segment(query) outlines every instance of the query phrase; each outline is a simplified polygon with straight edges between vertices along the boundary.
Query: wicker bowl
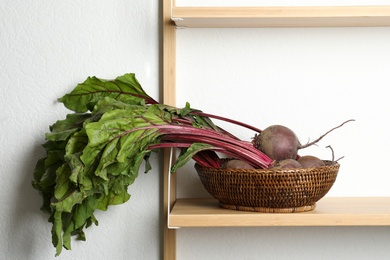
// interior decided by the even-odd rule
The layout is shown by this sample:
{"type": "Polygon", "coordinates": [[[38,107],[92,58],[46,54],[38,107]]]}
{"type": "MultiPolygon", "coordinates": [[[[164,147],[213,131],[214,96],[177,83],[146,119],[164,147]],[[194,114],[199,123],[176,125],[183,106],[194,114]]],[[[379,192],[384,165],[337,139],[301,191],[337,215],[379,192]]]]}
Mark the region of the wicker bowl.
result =
{"type": "Polygon", "coordinates": [[[260,169],[253,170],[241,169],[209,168],[194,164],[204,188],[215,198],[219,201],[221,207],[230,209],[272,213],[282,213],[303,212],[313,210],[318,200],[325,196],[335,182],[340,165],[329,161],[325,161],[325,166],[315,168],[295,169],[268,169],[264,170],[260,169]]]}

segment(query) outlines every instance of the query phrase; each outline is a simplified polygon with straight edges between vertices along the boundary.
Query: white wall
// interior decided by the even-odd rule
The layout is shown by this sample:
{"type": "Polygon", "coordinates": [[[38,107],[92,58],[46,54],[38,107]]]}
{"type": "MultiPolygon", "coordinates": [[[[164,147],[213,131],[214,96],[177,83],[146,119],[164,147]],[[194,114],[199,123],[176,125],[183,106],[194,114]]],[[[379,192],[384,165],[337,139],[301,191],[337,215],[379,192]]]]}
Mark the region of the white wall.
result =
{"type": "MultiPolygon", "coordinates": [[[[387,102],[390,64],[390,28],[324,28],[320,29],[190,29],[178,31],[178,105],[184,105],[185,100],[202,110],[235,118],[263,128],[273,123],[282,123],[293,128],[304,142],[309,138],[314,138],[346,119],[353,118],[357,120],[330,135],[310,151],[324,157],[331,156],[324,146],[331,144],[338,156],[344,156],[339,176],[329,196],[390,196],[389,179],[385,168],[375,162],[388,159],[389,106],[387,102]],[[366,138],[369,129],[374,133],[366,138]]],[[[106,78],[113,78],[127,72],[135,72],[142,85],[154,98],[159,96],[159,72],[158,1],[92,1],[2,0],[0,4],[0,80],[0,122],[2,133],[0,140],[1,207],[0,220],[0,259],[54,259],[55,251],[51,244],[50,226],[45,215],[38,210],[42,200],[30,184],[35,163],[44,154],[41,145],[49,125],[69,112],[54,101],[90,75],[106,78]]],[[[310,228],[234,228],[182,229],[178,231],[177,259],[322,259],[386,259],[390,240],[390,227],[336,228],[310,228]]],[[[99,226],[86,229],[87,242],[72,241],[73,251],[64,251],[58,259],[160,259],[161,226],[160,215],[160,187],[161,181],[158,161],[155,161],[153,171],[146,175],[141,174],[130,190],[132,197],[129,203],[111,208],[106,212],[97,212],[99,226]]],[[[179,173],[179,196],[209,196],[200,185],[198,178],[190,164],[179,173]]],[[[250,138],[252,133],[228,127],[243,138],[250,138]]]]}
{"type": "MultiPolygon", "coordinates": [[[[141,83],[152,96],[159,98],[159,5],[155,0],[121,1],[99,0],[65,1],[33,0],[29,1],[13,0],[1,0],[0,5],[0,127],[1,131],[0,144],[0,198],[1,203],[0,218],[0,259],[8,260],[43,259],[54,259],[55,250],[51,243],[50,225],[47,221],[47,216],[40,212],[41,199],[37,191],[33,190],[31,184],[32,174],[36,161],[45,154],[40,145],[44,142],[44,134],[55,121],[63,118],[68,111],[61,104],[54,101],[91,75],[110,79],[128,72],[134,72],[141,83]]],[[[154,171],[146,175],[142,172],[130,191],[132,196],[128,204],[112,207],[106,212],[95,212],[100,225],[86,229],[87,242],[72,241],[73,251],[64,250],[58,259],[160,259],[160,182],[158,160],[154,164],[154,171]]]]}

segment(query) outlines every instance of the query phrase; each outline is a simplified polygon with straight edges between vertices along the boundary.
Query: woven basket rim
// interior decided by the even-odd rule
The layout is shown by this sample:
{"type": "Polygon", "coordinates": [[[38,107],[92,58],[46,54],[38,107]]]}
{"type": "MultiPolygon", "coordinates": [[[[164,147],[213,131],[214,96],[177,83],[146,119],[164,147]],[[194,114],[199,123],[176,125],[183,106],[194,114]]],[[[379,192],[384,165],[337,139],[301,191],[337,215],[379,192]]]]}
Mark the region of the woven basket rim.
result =
{"type": "MultiPolygon", "coordinates": [[[[246,169],[220,168],[214,168],[210,167],[202,166],[195,162],[195,168],[200,169],[207,170],[210,174],[210,172],[221,173],[226,172],[244,174],[303,174],[307,173],[314,174],[316,173],[321,174],[323,170],[331,168],[339,168],[340,164],[338,162],[334,161],[327,160],[323,160],[325,166],[316,167],[302,168],[275,169],[270,168],[266,169],[246,169]]],[[[220,159],[224,162],[231,160],[231,158],[220,159]]]]}

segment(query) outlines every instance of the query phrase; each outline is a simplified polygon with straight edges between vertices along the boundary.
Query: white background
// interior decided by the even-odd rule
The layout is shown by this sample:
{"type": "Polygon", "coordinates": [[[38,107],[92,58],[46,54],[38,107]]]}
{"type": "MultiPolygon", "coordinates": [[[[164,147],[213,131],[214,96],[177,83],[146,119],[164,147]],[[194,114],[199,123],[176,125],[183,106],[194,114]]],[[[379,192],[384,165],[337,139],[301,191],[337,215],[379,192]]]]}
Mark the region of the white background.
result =
{"type": "MultiPolygon", "coordinates": [[[[343,156],[339,176],[328,196],[390,196],[389,184],[390,179],[386,165],[389,155],[389,107],[388,103],[390,78],[390,28],[308,28],[302,29],[187,29],[177,31],[177,106],[183,106],[187,100],[195,107],[205,111],[234,118],[262,128],[275,123],[286,125],[293,129],[303,143],[313,139],[347,119],[357,119],[328,136],[315,147],[301,152],[314,154],[326,159],[330,157],[330,151],[324,147],[331,144],[338,157],[343,156]]],[[[31,188],[32,172],[37,160],[44,155],[42,144],[49,125],[64,117],[68,111],[55,100],[71,90],[88,76],[111,78],[133,71],[147,92],[158,99],[160,93],[161,79],[160,70],[159,1],[58,1],[36,0],[30,1],[6,0],[0,2],[0,92],[0,146],[1,201],[0,222],[0,259],[54,259],[55,251],[51,244],[50,224],[44,214],[39,211],[41,200],[38,193],[31,188]]],[[[230,228],[184,229],[178,231],[177,259],[387,259],[390,239],[390,227],[335,228],[331,227],[283,228],[230,228]]],[[[132,197],[127,204],[109,208],[108,212],[96,212],[100,224],[86,230],[87,242],[72,241],[72,251],[64,251],[58,259],[161,259],[161,170],[157,157],[152,171],[146,175],[142,173],[130,189],[132,197]]],[[[179,171],[179,197],[209,196],[201,186],[191,164],[179,171]]],[[[225,127],[245,139],[250,139],[254,133],[232,126],[225,127]]]]}

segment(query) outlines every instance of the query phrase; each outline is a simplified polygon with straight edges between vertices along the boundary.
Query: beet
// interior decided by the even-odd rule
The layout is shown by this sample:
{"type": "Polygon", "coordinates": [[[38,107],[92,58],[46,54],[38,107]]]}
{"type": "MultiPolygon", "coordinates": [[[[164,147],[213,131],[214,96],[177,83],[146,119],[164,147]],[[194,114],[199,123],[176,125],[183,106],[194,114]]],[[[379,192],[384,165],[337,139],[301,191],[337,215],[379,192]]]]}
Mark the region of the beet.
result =
{"type": "Polygon", "coordinates": [[[328,134],[334,130],[341,127],[346,123],[355,120],[351,119],[344,122],[340,125],[333,128],[313,141],[302,145],[299,141],[295,133],[290,129],[284,126],[280,125],[273,125],[268,127],[258,134],[256,134],[252,142],[255,147],[266,155],[273,160],[277,161],[281,161],[287,159],[297,159],[298,150],[306,148],[318,142],[328,134]]]}
{"type": "Polygon", "coordinates": [[[297,160],[291,159],[286,159],[278,162],[271,168],[274,169],[285,169],[298,168],[302,168],[302,166],[297,160]]]}
{"type": "Polygon", "coordinates": [[[298,160],[299,163],[301,164],[303,168],[311,168],[325,166],[325,163],[320,159],[314,156],[308,155],[304,156],[301,156],[298,160]]]}
{"type": "Polygon", "coordinates": [[[301,145],[296,135],[293,131],[286,127],[281,125],[272,125],[263,130],[260,134],[256,135],[253,141],[255,147],[272,159],[276,161],[279,161],[287,159],[296,159],[298,151],[301,145]]]}
{"type": "Polygon", "coordinates": [[[235,169],[253,169],[255,168],[248,163],[244,161],[236,159],[232,159],[234,160],[230,160],[225,164],[224,168],[235,169]]]}

